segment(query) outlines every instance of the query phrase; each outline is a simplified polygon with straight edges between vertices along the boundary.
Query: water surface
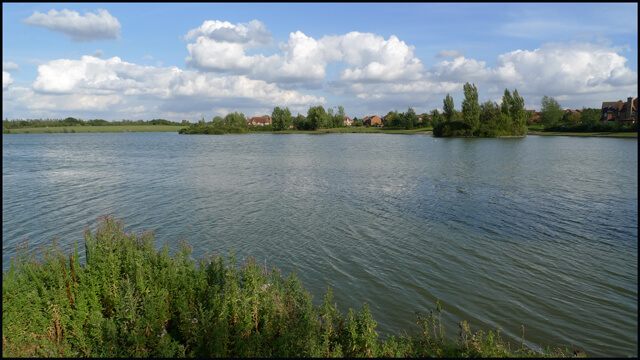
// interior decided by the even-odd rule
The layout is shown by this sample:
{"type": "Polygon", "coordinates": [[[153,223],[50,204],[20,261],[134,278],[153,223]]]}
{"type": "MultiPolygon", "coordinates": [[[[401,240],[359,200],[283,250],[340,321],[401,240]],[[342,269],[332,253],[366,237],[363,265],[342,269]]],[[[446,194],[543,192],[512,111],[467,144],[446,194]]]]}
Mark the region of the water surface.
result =
{"type": "Polygon", "coordinates": [[[54,236],[68,249],[75,240],[82,244],[82,230],[101,215],[112,214],[125,221],[128,230],[155,230],[157,248],[167,241],[174,250],[181,236],[194,245],[194,256],[217,252],[227,256],[232,247],[240,258],[250,255],[288,272],[298,269],[298,276],[319,302],[330,285],[340,309],[359,308],[367,301],[381,333],[394,334],[403,329],[415,332],[415,311],[427,314],[439,297],[444,308],[444,322],[449,335],[457,335],[459,321],[467,319],[473,330],[500,327],[504,336],[517,346],[524,326],[528,346],[539,344],[584,349],[589,356],[637,356],[637,220],[638,216],[637,139],[585,138],[529,136],[523,139],[438,139],[428,135],[371,134],[182,136],[170,133],[112,134],[57,134],[3,135],[3,270],[7,270],[16,245],[28,236],[31,245],[50,243],[54,236]]]}

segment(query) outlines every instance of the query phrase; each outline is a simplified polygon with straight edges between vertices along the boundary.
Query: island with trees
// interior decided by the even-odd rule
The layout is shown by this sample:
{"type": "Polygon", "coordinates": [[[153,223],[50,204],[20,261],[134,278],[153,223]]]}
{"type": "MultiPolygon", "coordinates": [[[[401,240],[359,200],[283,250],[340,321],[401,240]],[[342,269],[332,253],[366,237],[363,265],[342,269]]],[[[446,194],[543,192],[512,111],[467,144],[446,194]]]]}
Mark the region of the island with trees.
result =
{"type": "Polygon", "coordinates": [[[527,128],[526,123],[527,115],[522,98],[515,89],[512,94],[505,88],[501,106],[491,100],[479,105],[476,85],[467,83],[463,87],[465,97],[462,103],[462,111],[455,110],[452,97],[448,94],[443,101],[443,113],[441,114],[436,110],[432,110],[433,135],[439,137],[488,137],[511,136],[526,136],[527,128]]]}

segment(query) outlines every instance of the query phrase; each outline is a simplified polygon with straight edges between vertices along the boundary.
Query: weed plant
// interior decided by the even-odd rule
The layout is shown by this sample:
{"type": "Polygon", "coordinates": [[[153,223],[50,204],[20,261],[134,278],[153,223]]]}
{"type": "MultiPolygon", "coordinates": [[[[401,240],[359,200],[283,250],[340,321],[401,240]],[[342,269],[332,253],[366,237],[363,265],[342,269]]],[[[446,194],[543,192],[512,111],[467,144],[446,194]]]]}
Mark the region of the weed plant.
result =
{"type": "Polygon", "coordinates": [[[494,332],[472,332],[466,322],[460,324],[458,340],[447,340],[441,320],[442,309],[440,305],[426,317],[417,314],[418,331],[381,341],[367,303],[358,311],[350,309],[345,317],[333,301],[330,287],[319,307],[313,305],[311,294],[303,288],[295,273],[285,276],[276,268],[269,269],[252,259],[238,265],[232,250],[228,260],[219,255],[208,255],[197,260],[190,258],[193,247],[181,239],[177,253],[170,256],[167,243],[159,251],[154,248],[154,232],[125,232],[124,223],[106,215],[98,221],[96,231],[85,228],[85,262],[81,265],[77,243],[68,255],[58,248],[55,238],[51,247],[30,250],[27,241],[19,245],[9,271],[3,273],[3,356],[10,357],[300,357],[512,357],[568,356],[568,350],[548,349],[537,352],[522,347],[513,351],[501,340],[499,329],[494,332]]]}

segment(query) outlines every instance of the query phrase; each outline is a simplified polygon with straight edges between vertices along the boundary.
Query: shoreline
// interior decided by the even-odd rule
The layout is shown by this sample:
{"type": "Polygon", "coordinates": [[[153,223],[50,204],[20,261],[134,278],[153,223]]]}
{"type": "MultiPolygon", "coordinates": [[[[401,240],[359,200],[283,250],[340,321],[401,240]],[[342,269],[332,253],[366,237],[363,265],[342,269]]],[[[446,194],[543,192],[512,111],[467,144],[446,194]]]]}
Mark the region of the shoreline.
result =
{"type": "Polygon", "coordinates": [[[618,132],[614,133],[600,132],[589,133],[563,132],[551,132],[547,133],[538,131],[528,131],[527,135],[552,136],[562,136],[585,137],[600,137],[619,138],[623,138],[638,139],[638,133],[634,132],[622,133],[618,132]]]}
{"type": "MultiPolygon", "coordinates": [[[[82,127],[29,128],[11,129],[9,133],[3,133],[3,135],[24,134],[55,134],[68,133],[112,133],[167,132],[178,132],[184,126],[156,125],[154,126],[104,126],[82,127]]],[[[249,131],[248,134],[258,134],[262,133],[269,134],[340,134],[362,133],[393,134],[405,134],[412,135],[416,134],[425,135],[433,134],[432,129],[428,128],[407,130],[401,129],[364,128],[341,128],[310,130],[261,131],[249,131]]],[[[637,139],[638,134],[634,132],[623,133],[617,132],[612,133],[602,132],[585,133],[567,132],[546,132],[529,130],[526,135],[553,136],[594,137],[624,138],[633,139],[637,139]]],[[[526,136],[499,136],[495,138],[522,138],[526,136]]]]}

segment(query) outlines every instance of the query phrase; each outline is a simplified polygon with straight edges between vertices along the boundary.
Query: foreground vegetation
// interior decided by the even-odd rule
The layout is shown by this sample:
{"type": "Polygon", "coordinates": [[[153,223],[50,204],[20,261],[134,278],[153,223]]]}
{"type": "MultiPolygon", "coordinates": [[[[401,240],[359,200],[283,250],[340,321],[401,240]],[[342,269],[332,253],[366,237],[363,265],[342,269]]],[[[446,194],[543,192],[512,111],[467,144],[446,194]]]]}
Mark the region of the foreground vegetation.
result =
{"type": "Polygon", "coordinates": [[[160,250],[154,249],[153,232],[125,232],[124,223],[108,215],[99,220],[95,233],[85,228],[86,261],[81,265],[77,243],[69,255],[57,248],[55,239],[52,248],[40,248],[38,255],[29,250],[27,241],[17,246],[17,255],[12,261],[10,271],[3,273],[3,356],[52,357],[404,357],[431,357],[568,356],[570,351],[558,349],[535,352],[520,344],[512,348],[501,339],[499,330],[474,332],[463,322],[456,340],[447,339],[441,321],[442,308],[437,304],[437,313],[431,312],[429,316],[417,315],[418,329],[411,335],[391,336],[382,342],[366,302],[360,311],[349,310],[346,316],[339,311],[330,288],[319,306],[313,306],[312,295],[304,289],[294,273],[285,277],[276,268],[269,269],[252,259],[238,266],[232,250],[228,260],[218,255],[206,256],[197,260],[190,259],[193,247],[181,240],[177,254],[170,256],[167,244],[160,250]]]}

